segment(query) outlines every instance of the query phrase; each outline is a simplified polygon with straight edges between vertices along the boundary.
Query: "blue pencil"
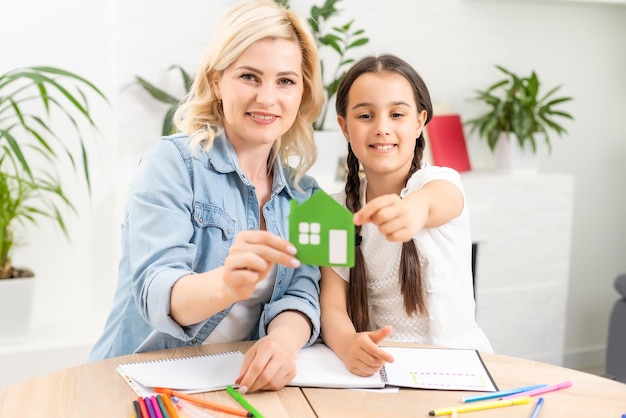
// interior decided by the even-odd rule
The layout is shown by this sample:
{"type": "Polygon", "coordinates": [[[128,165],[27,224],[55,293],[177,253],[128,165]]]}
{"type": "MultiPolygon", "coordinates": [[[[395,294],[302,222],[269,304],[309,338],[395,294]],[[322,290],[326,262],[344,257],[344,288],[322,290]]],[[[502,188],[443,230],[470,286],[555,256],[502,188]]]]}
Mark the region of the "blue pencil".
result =
{"type": "Polygon", "coordinates": [[[470,396],[462,398],[462,402],[471,402],[497,398],[510,395],[528,391],[541,388],[548,386],[547,384],[538,384],[540,385],[535,385],[506,390],[503,391],[491,392],[484,394],[470,396]]]}
{"type": "Polygon", "coordinates": [[[542,397],[540,397],[537,402],[535,407],[532,413],[530,418],[537,418],[541,408],[544,402],[544,398],[542,397]]]}

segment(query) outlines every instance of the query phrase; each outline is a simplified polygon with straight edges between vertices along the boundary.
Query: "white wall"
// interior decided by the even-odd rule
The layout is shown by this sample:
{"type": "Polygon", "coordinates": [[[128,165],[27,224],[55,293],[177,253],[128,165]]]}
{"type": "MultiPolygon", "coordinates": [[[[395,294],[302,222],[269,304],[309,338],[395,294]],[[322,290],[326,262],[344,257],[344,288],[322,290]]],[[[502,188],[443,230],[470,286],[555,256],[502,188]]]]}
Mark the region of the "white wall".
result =
{"type": "MultiPolygon", "coordinates": [[[[576,97],[567,107],[577,121],[566,124],[570,134],[555,143],[553,155],[543,164],[542,171],[575,175],[575,204],[567,330],[565,343],[566,365],[602,361],[607,335],[609,310],[617,296],[611,285],[616,274],[626,271],[626,195],[622,181],[626,176],[626,130],[622,118],[626,108],[626,25],[626,6],[599,3],[513,0],[343,0],[344,13],[338,24],[355,17],[355,24],[366,29],[371,41],[359,54],[390,52],[400,55],[414,65],[428,83],[434,102],[449,104],[467,119],[483,110],[468,100],[474,89],[487,87],[498,76],[494,63],[522,73],[535,69],[548,87],[563,83],[562,93],[576,97]]],[[[22,0],[2,9],[0,72],[22,65],[55,65],[78,72],[101,86],[112,101],[112,109],[98,109],[105,139],[93,144],[94,191],[90,200],[68,175],[68,188],[74,188],[81,217],[70,222],[71,240],[68,244],[53,226],[43,224],[40,229],[28,228],[29,244],[14,255],[16,262],[33,266],[39,276],[35,318],[38,324],[70,328],[81,322],[93,323],[86,332],[97,336],[112,298],[119,247],[118,239],[125,189],[142,150],[158,138],[164,109],[131,83],[135,74],[142,76],[178,94],[182,93],[177,73],[166,71],[171,64],[180,64],[192,72],[210,36],[212,26],[234,1],[162,0],[125,2],[112,0],[98,2],[22,0]]],[[[467,139],[474,168],[490,168],[493,163],[484,143],[474,136],[467,139]]],[[[306,11],[311,1],[291,0],[293,9],[306,11]]]]}

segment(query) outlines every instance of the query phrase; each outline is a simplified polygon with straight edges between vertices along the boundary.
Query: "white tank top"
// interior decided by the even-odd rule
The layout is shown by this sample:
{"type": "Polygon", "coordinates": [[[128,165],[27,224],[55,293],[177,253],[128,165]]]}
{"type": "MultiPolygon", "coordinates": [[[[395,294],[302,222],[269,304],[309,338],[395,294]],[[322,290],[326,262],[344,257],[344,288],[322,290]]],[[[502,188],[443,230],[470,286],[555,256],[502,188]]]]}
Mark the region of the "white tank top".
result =
{"type": "Polygon", "coordinates": [[[263,305],[269,301],[274,287],[277,271],[275,264],[265,279],[258,283],[253,294],[249,299],[241,301],[235,303],[232,308],[226,316],[216,327],[213,331],[205,340],[202,344],[249,340],[258,324],[263,305]]]}

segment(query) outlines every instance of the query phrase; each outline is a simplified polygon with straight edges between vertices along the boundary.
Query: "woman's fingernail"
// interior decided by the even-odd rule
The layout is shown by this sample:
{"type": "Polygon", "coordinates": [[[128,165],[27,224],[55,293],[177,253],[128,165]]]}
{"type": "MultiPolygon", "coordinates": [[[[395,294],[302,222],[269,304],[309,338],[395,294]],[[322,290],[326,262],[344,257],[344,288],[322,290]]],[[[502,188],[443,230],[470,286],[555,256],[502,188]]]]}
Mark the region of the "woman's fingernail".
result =
{"type": "Polygon", "coordinates": [[[300,267],[301,263],[297,258],[292,258],[291,263],[295,268],[300,267]]]}
{"type": "Polygon", "coordinates": [[[247,393],[248,389],[246,386],[239,386],[238,391],[242,395],[247,393]]]}
{"type": "Polygon", "coordinates": [[[288,245],[286,249],[287,252],[291,254],[296,254],[297,252],[297,251],[296,247],[292,245],[288,245]]]}

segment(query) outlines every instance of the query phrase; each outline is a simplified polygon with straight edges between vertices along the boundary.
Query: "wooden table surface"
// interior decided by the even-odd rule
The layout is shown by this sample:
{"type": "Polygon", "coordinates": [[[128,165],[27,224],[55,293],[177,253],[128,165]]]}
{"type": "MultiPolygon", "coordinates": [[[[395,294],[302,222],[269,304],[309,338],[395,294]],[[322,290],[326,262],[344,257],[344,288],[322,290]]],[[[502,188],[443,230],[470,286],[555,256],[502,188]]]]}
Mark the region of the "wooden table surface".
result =
{"type": "MultiPolygon", "coordinates": [[[[83,365],[44,375],[0,390],[0,418],[60,417],[132,417],[132,402],[137,396],[114,369],[121,363],[239,350],[245,353],[251,342],[203,345],[124,356],[83,365]]],[[[427,417],[430,410],[459,405],[461,396],[468,396],[473,392],[405,389],[395,393],[341,389],[325,389],[288,387],[278,391],[247,394],[246,398],[265,418],[354,417],[427,417]]],[[[569,380],[573,382],[573,387],[543,395],[545,402],[540,417],[589,418],[621,418],[626,412],[626,384],[581,372],[543,363],[493,354],[480,353],[500,390],[542,383],[554,384],[569,380]]],[[[529,417],[537,398],[533,398],[531,404],[459,414],[468,418],[497,417],[529,417]]],[[[212,401],[235,407],[240,407],[224,390],[194,395],[212,401]]],[[[216,418],[233,416],[217,412],[209,411],[216,418]]]]}
{"type": "MultiPolygon", "coordinates": [[[[626,412],[626,384],[578,371],[548,364],[511,357],[486,353],[480,353],[499,389],[502,390],[544,383],[555,384],[568,380],[572,382],[571,388],[544,394],[544,404],[538,418],[621,418],[626,412]]],[[[301,388],[318,417],[337,417],[348,418],[383,417],[406,418],[428,417],[431,410],[461,405],[461,397],[479,393],[455,391],[400,389],[398,393],[379,393],[351,390],[347,390],[338,395],[337,390],[310,388],[301,388]]],[[[490,417],[511,418],[529,418],[538,398],[533,396],[529,404],[458,414],[459,417],[476,418],[490,417]]]]}

